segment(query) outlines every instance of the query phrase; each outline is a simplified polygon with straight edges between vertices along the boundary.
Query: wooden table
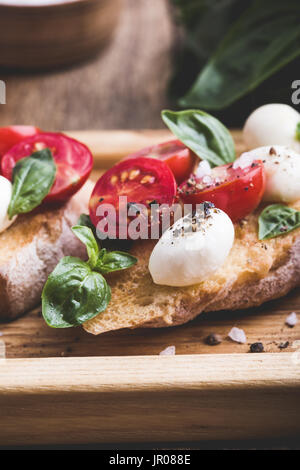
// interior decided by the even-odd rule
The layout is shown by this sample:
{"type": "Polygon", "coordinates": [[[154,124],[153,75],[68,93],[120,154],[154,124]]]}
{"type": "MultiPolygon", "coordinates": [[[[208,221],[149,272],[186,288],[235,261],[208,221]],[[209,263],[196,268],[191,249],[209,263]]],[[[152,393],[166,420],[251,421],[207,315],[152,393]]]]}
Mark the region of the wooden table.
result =
{"type": "MultiPolygon", "coordinates": [[[[299,312],[300,291],[296,289],[287,296],[258,308],[236,312],[219,312],[202,315],[186,325],[170,329],[117,331],[96,337],[89,335],[81,329],[54,330],[47,327],[41,316],[40,307],[13,322],[0,324],[1,341],[6,347],[6,360],[0,361],[0,419],[3,425],[0,431],[0,445],[33,444],[87,444],[101,441],[99,448],[121,448],[117,444],[113,447],[105,442],[123,442],[122,447],[141,449],[149,447],[149,441],[161,443],[152,447],[182,448],[273,447],[280,445],[293,448],[300,443],[296,440],[286,445],[288,435],[299,435],[299,386],[300,382],[299,355],[300,324],[291,330],[284,322],[290,311],[299,312]],[[247,344],[241,345],[230,341],[227,334],[234,325],[246,331],[247,344]],[[271,436],[277,440],[238,444],[219,442],[224,439],[264,439],[271,436]],[[248,354],[250,344],[259,341],[264,342],[265,354],[248,354]],[[211,333],[221,334],[223,342],[214,347],[207,345],[205,339],[211,333]],[[159,352],[171,345],[176,345],[176,357],[159,357],[159,352]],[[163,441],[183,441],[190,441],[185,444],[162,444],[163,441]],[[195,440],[219,439],[219,441],[199,444],[195,440]],[[279,345],[289,341],[287,349],[281,350],[279,345]],[[147,444],[135,444],[138,440],[147,444]]],[[[167,131],[125,132],[89,132],[73,133],[90,146],[95,156],[94,180],[108,164],[121,156],[122,151],[128,153],[143,145],[171,138],[167,131]]],[[[234,132],[238,154],[244,149],[240,132],[234,132]]]]}
{"type": "MultiPolygon", "coordinates": [[[[53,130],[64,129],[135,129],[163,127],[160,117],[160,110],[169,105],[166,95],[167,84],[171,73],[171,59],[175,33],[169,14],[166,0],[123,0],[124,6],[119,26],[114,39],[107,49],[93,61],[65,70],[31,74],[0,71],[0,79],[5,80],[7,85],[7,105],[0,105],[0,126],[9,124],[34,123],[45,129],[53,130]]],[[[49,332],[38,315],[38,310],[14,323],[0,326],[6,343],[8,357],[32,357],[67,356],[79,357],[83,354],[96,355],[110,355],[109,346],[110,338],[119,338],[115,354],[156,354],[167,345],[176,344],[178,354],[211,353],[211,348],[204,343],[205,336],[213,331],[225,335],[235,323],[247,331],[249,341],[263,340],[269,353],[278,351],[278,342],[288,339],[293,343],[299,336],[299,328],[288,330],[284,324],[285,315],[297,306],[297,292],[293,293],[278,303],[269,303],[263,316],[261,310],[240,315],[233,313],[225,318],[220,314],[201,316],[193,322],[193,341],[186,341],[191,325],[173,329],[156,331],[138,331],[115,333],[101,337],[97,342],[82,331],[49,332]],[[258,320],[261,326],[259,331],[252,327],[258,320]]],[[[280,439],[275,441],[241,443],[237,444],[221,442],[170,444],[164,448],[186,447],[191,448],[244,448],[299,447],[299,438],[293,442],[280,439]]],[[[213,349],[213,353],[239,352],[246,353],[249,345],[241,346],[231,343],[226,339],[221,345],[213,349]]],[[[98,448],[159,448],[161,444],[123,444],[118,446],[112,445],[99,445],[98,448]]]]}
{"type": "Polygon", "coordinates": [[[160,117],[161,109],[168,106],[166,92],[171,70],[171,58],[174,30],[168,8],[168,0],[123,0],[123,7],[118,28],[110,45],[92,61],[66,70],[38,73],[18,73],[14,71],[6,72],[0,70],[0,79],[5,80],[7,87],[7,105],[0,105],[0,126],[11,124],[35,124],[46,130],[75,129],[108,129],[153,128],[164,127],[160,117]]]}

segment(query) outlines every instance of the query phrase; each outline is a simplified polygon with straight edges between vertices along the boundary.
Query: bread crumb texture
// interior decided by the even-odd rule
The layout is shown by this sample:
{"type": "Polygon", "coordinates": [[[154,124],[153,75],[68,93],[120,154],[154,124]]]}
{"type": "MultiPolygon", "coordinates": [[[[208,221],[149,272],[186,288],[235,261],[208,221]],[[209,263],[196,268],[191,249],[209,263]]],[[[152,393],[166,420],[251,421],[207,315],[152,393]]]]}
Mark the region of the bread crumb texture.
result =
{"type": "Polygon", "coordinates": [[[88,203],[92,187],[89,181],[68,203],[58,206],[47,206],[41,207],[29,214],[19,216],[14,224],[7,230],[0,235],[0,319],[13,319],[39,304],[43,287],[49,275],[53,270],[62,257],[69,255],[86,258],[86,248],[72,233],[71,228],[77,221],[80,214],[87,211],[88,203]]]}

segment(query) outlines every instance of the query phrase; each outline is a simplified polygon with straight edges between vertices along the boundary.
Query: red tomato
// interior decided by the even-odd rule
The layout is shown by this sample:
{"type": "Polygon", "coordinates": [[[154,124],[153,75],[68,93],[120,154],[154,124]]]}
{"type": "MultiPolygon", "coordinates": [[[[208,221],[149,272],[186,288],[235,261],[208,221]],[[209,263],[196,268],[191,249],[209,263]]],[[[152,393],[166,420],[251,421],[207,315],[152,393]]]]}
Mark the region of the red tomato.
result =
{"type": "Polygon", "coordinates": [[[87,147],[83,144],[62,134],[54,133],[41,133],[28,138],[11,148],[2,158],[1,167],[3,176],[11,180],[13,169],[17,161],[35,152],[48,147],[52,152],[57,168],[55,181],[49,195],[45,198],[45,202],[49,202],[66,201],[81,188],[89,176],[93,165],[93,158],[91,153],[87,147]]]}
{"type": "Polygon", "coordinates": [[[193,174],[187,182],[183,183],[179,189],[179,194],[184,203],[196,205],[206,201],[210,201],[218,208],[227,213],[234,223],[253,211],[260,203],[265,190],[265,175],[263,163],[260,161],[255,161],[251,165],[244,169],[238,168],[234,169],[232,164],[222,166],[214,168],[210,177],[205,177],[198,180],[193,174]]]}
{"type": "Polygon", "coordinates": [[[33,136],[40,132],[39,128],[32,126],[11,126],[9,127],[4,127],[0,128],[0,161],[2,156],[6,153],[15,145],[21,141],[28,137],[33,136]]]}
{"type": "Polygon", "coordinates": [[[130,158],[143,157],[156,158],[164,161],[169,166],[173,173],[178,184],[179,184],[186,180],[192,172],[197,158],[195,154],[191,151],[182,143],[178,140],[174,140],[143,149],[135,154],[130,155],[125,159],[130,158]]]}
{"type": "Polygon", "coordinates": [[[106,215],[97,215],[97,209],[102,205],[110,204],[115,208],[117,217],[116,224],[116,231],[112,231],[109,226],[102,231],[109,237],[114,238],[126,238],[131,236],[128,233],[128,224],[139,215],[144,216],[147,220],[148,228],[150,224],[149,210],[154,203],[172,205],[176,195],[177,187],[175,179],[171,170],[163,161],[142,157],[137,157],[124,160],[117,164],[109,170],[98,180],[91,197],[89,207],[91,220],[95,227],[99,228],[98,223],[109,221],[106,215]],[[120,212],[127,214],[127,209],[131,206],[136,206],[142,203],[146,208],[146,213],[136,214],[131,218],[126,216],[122,225],[119,224],[119,216],[120,212]],[[119,200],[120,196],[126,196],[128,201],[119,200]],[[127,207],[124,205],[127,201],[127,207]]]}

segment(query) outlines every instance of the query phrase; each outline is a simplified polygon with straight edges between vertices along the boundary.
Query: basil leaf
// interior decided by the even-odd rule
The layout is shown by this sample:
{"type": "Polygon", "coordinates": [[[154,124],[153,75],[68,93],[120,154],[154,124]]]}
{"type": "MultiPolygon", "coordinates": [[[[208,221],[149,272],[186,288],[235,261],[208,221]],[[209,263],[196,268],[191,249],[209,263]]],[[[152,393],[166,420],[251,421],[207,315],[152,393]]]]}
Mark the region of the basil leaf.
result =
{"type": "Polygon", "coordinates": [[[162,118],[165,123],[177,138],[182,142],[202,159],[210,162],[212,166],[217,166],[234,161],[236,156],[234,141],[229,131],[222,123],[212,116],[200,110],[190,110],[175,112],[166,110],[162,112],[162,118]]]}
{"type": "Polygon", "coordinates": [[[299,122],[296,129],[296,138],[299,142],[300,140],[300,122],[299,122]]]}
{"type": "Polygon", "coordinates": [[[14,215],[29,212],[40,205],[43,200],[49,193],[54,183],[56,171],[56,166],[51,151],[48,149],[44,149],[18,161],[15,166],[13,172],[13,183],[12,196],[8,210],[8,215],[11,220],[14,215]]]}
{"type": "Polygon", "coordinates": [[[124,244],[127,240],[111,240],[107,239],[105,240],[101,240],[98,236],[96,227],[93,224],[89,215],[85,214],[81,214],[78,220],[77,225],[85,226],[91,229],[96,240],[98,244],[98,246],[102,246],[107,245],[109,249],[113,249],[116,244],[120,244],[123,242],[124,244]]]}
{"type": "Polygon", "coordinates": [[[284,205],[278,204],[274,204],[264,209],[259,218],[259,239],[264,240],[274,238],[278,236],[283,235],[292,231],[299,227],[300,227],[300,212],[294,209],[284,205]]]}
{"type": "MultiPolygon", "coordinates": [[[[300,55],[300,31],[299,26],[300,4],[299,0],[290,0],[286,2],[279,0],[255,0],[250,6],[231,27],[203,69],[190,90],[180,101],[180,105],[184,107],[195,106],[212,110],[222,109],[230,105],[243,96],[257,88],[261,83],[291,62],[300,55]]],[[[201,51],[202,45],[199,41],[198,46],[201,51]]]]}
{"type": "Polygon", "coordinates": [[[97,265],[95,269],[100,272],[104,274],[117,271],[123,270],[131,267],[137,263],[137,258],[136,258],[128,253],[117,251],[111,252],[107,252],[107,249],[101,250],[97,265]]]}
{"type": "Polygon", "coordinates": [[[81,214],[78,220],[76,225],[85,226],[89,228],[93,231],[94,237],[96,234],[96,230],[93,224],[89,215],[85,214],[81,214]]]}
{"type": "MultiPolygon", "coordinates": [[[[99,251],[99,246],[92,229],[87,226],[76,225],[72,229],[75,235],[86,245],[89,258],[88,264],[94,269],[104,274],[115,271],[126,269],[136,264],[137,260],[136,258],[128,253],[119,251],[114,251],[108,252],[106,248],[104,248],[99,251]]],[[[89,216],[83,215],[82,214],[79,219],[80,222],[91,224],[89,216]]]]}
{"type": "Polygon", "coordinates": [[[42,308],[43,316],[47,324],[54,328],[67,328],[79,325],[91,319],[106,309],[111,299],[111,291],[106,281],[100,273],[92,271],[89,265],[77,258],[71,257],[66,257],[62,259],[48,279],[44,287],[42,295],[42,308]]]}
{"type": "Polygon", "coordinates": [[[93,268],[96,266],[98,258],[99,253],[99,249],[98,244],[91,229],[85,226],[80,226],[78,225],[71,228],[74,234],[78,237],[80,241],[86,245],[87,251],[89,258],[88,264],[93,268]]]}
{"type": "MultiPolygon", "coordinates": [[[[49,277],[44,287],[42,295],[42,310],[45,321],[50,326],[56,328],[66,328],[79,325],[92,318],[106,309],[111,297],[111,290],[101,273],[107,273],[127,269],[137,262],[137,259],[127,253],[119,252],[110,252],[109,254],[105,248],[100,251],[92,229],[86,226],[78,225],[72,228],[74,233],[86,246],[89,258],[88,263],[73,257],[67,257],[63,258],[49,277]]],[[[80,217],[81,222],[86,221],[85,217],[80,217]]]]}

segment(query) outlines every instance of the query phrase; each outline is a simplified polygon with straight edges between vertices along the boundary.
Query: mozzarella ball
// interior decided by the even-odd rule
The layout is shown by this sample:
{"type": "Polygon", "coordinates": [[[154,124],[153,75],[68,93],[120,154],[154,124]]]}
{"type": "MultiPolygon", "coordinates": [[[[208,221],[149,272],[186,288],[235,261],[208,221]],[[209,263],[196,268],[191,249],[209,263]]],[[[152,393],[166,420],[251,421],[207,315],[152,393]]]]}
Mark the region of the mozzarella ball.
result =
{"type": "Polygon", "coordinates": [[[278,202],[291,203],[300,200],[300,154],[289,148],[275,145],[274,146],[260,147],[244,154],[234,163],[235,167],[239,162],[247,161],[248,163],[254,160],[261,160],[263,161],[266,174],[266,189],[263,198],[264,201],[271,202],[278,202]]]}
{"type": "Polygon", "coordinates": [[[12,194],[12,185],[10,181],[4,177],[0,175],[0,233],[1,233],[7,229],[15,220],[17,216],[16,216],[11,220],[9,220],[7,213],[11,198],[12,194]]]}
{"type": "Polygon", "coordinates": [[[194,216],[187,216],[178,220],[170,229],[165,232],[154,248],[149,261],[149,269],[154,282],[156,284],[179,287],[193,285],[199,283],[219,269],[224,263],[233,245],[234,239],[234,227],[230,218],[223,211],[213,208],[211,209],[197,212],[194,216]]]}
{"type": "Polygon", "coordinates": [[[296,137],[297,126],[300,122],[300,115],[296,110],[289,106],[284,104],[268,104],[256,109],[249,117],[244,127],[243,134],[245,143],[249,149],[270,145],[280,145],[287,146],[295,150],[300,152],[300,142],[296,137]]]}

